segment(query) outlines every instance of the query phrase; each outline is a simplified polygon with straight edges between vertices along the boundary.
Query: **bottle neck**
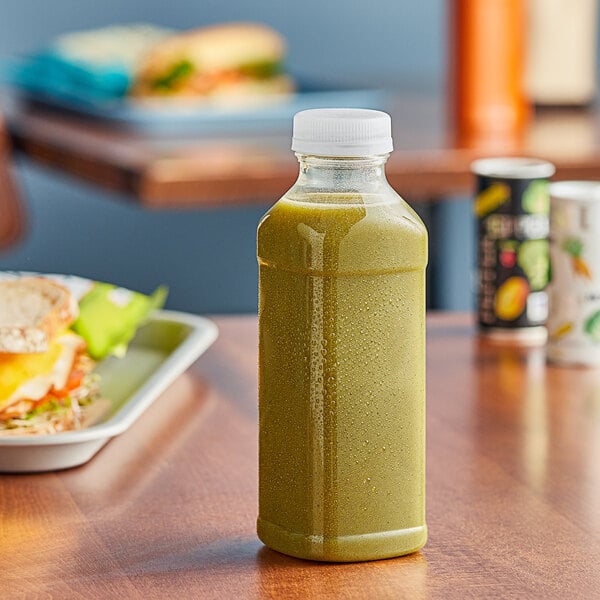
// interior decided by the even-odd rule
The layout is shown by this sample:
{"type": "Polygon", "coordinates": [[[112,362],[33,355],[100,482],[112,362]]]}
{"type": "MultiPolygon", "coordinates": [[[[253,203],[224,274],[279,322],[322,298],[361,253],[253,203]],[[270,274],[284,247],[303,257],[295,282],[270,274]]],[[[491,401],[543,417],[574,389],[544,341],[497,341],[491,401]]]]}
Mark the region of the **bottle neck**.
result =
{"type": "Polygon", "coordinates": [[[362,157],[342,158],[297,154],[300,165],[299,177],[294,187],[308,193],[328,192],[353,193],[378,193],[389,186],[385,174],[385,164],[388,158],[389,154],[362,157]]]}

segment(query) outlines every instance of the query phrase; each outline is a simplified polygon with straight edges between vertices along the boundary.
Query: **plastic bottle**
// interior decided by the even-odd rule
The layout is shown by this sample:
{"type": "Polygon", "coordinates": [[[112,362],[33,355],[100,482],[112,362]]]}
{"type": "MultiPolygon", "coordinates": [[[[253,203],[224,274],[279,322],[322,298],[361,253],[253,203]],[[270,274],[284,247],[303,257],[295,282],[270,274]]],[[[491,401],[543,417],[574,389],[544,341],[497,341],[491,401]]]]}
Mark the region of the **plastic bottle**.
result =
{"type": "Polygon", "coordinates": [[[383,112],[353,109],[319,109],[296,114],[292,147],[300,161],[300,174],[294,186],[266,213],[258,228],[259,294],[259,537],[268,547],[296,557],[334,562],[357,561],[397,556],[415,551],[425,544],[425,270],[427,259],[427,232],[421,220],[390,186],[385,178],[385,163],[392,148],[390,117],[383,112]]]}

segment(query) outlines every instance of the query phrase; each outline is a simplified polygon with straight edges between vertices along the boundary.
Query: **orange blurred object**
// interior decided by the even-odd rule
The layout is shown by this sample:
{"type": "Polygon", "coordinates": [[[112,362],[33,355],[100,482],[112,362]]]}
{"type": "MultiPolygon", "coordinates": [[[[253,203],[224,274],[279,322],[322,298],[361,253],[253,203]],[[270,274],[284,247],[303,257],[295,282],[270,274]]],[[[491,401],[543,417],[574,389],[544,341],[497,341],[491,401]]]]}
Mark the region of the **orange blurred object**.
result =
{"type": "Polygon", "coordinates": [[[10,141],[3,116],[0,112],[0,250],[10,247],[20,239],[23,233],[25,216],[20,197],[13,177],[10,163],[11,157],[10,141]]]}
{"type": "Polygon", "coordinates": [[[529,105],[523,89],[526,8],[523,0],[451,0],[450,5],[450,59],[449,82],[451,110],[450,114],[459,143],[463,145],[493,146],[494,144],[503,149],[516,144],[529,115],[529,105]]]}

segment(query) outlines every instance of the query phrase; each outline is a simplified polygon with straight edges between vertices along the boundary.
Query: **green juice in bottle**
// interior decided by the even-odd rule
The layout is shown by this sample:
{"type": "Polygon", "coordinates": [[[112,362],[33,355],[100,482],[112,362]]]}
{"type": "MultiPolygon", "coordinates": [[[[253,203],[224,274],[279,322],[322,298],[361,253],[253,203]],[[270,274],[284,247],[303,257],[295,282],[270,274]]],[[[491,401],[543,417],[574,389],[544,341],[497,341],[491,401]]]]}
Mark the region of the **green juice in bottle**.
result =
{"type": "Polygon", "coordinates": [[[392,145],[389,116],[378,111],[351,109],[319,109],[295,115],[293,148],[300,159],[300,175],[295,185],[265,215],[258,228],[259,293],[259,537],[268,547],[299,558],[338,562],[369,560],[403,555],[421,548],[426,541],[425,506],[425,269],[427,261],[427,232],[420,219],[386,182],[384,166],[392,145]]]}

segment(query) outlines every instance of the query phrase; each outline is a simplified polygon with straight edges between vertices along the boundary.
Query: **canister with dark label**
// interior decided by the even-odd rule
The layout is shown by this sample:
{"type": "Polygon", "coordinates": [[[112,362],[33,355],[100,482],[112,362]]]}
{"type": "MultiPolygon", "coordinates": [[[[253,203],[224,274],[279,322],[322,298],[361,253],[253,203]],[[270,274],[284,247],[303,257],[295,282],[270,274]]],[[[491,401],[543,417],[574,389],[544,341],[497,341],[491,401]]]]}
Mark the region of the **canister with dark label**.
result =
{"type": "Polygon", "coordinates": [[[551,242],[550,246],[552,275],[549,291],[548,345],[547,356],[550,361],[561,364],[600,365],[600,181],[564,181],[551,184],[551,242]]]}
{"type": "Polygon", "coordinates": [[[547,334],[545,327],[548,311],[547,285],[550,273],[549,246],[549,203],[548,178],[554,174],[554,166],[549,162],[532,158],[506,158],[477,159],[470,168],[477,177],[476,195],[474,201],[474,211],[477,218],[477,242],[478,272],[477,309],[480,332],[495,339],[536,343],[545,341],[547,334]]]}

